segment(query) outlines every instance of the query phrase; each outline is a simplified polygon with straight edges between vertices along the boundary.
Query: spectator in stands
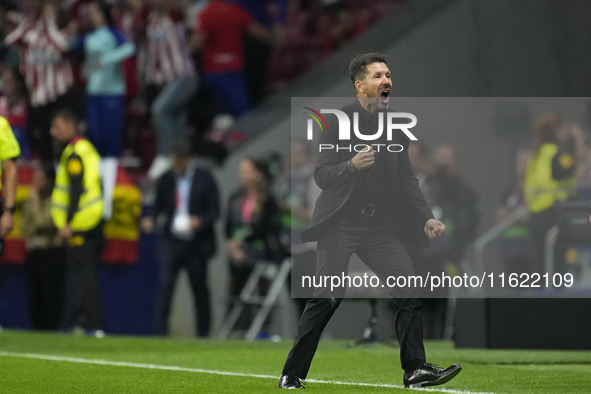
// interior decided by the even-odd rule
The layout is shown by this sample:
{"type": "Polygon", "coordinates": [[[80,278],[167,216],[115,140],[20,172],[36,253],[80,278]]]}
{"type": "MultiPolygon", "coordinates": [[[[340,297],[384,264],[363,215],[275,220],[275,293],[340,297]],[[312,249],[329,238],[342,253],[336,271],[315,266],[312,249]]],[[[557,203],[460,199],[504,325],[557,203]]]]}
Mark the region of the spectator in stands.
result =
{"type": "Polygon", "coordinates": [[[199,337],[209,336],[211,322],[210,311],[210,299],[207,278],[207,262],[215,254],[215,239],[214,224],[219,216],[219,200],[216,182],[209,171],[197,167],[196,163],[191,160],[192,153],[188,142],[181,140],[173,144],[171,152],[172,169],[168,171],[158,179],[152,216],[142,220],[142,228],[146,231],[152,231],[155,223],[162,223],[161,236],[158,245],[161,266],[160,281],[155,311],[154,330],[155,335],[167,335],[170,309],[175,283],[181,268],[186,267],[193,292],[196,315],[196,330],[199,337]]]}
{"type": "Polygon", "coordinates": [[[5,117],[8,121],[21,148],[21,159],[28,160],[31,154],[31,149],[27,131],[28,100],[28,96],[24,80],[17,70],[10,68],[5,68],[2,74],[2,96],[0,96],[0,116],[5,117]]]}
{"type": "Polygon", "coordinates": [[[55,2],[59,5],[61,10],[63,10],[66,17],[70,20],[75,22],[78,28],[81,28],[85,31],[91,28],[90,22],[86,16],[88,12],[87,6],[92,0],[59,0],[55,2]]]}
{"type": "MultiPolygon", "coordinates": [[[[291,280],[295,288],[301,289],[301,284],[297,285],[293,281],[301,282],[301,277],[305,275],[314,275],[316,271],[316,243],[302,243],[300,233],[307,228],[317,199],[320,194],[320,189],[314,179],[313,147],[305,140],[296,139],[291,142],[289,158],[290,164],[289,177],[285,180],[282,190],[282,198],[280,205],[283,226],[286,231],[283,235],[284,242],[291,252],[292,264],[291,280]]],[[[313,296],[313,289],[309,289],[310,291],[307,297],[295,298],[300,314],[304,310],[307,300],[313,296]]]]}
{"type": "MultiPolygon", "coordinates": [[[[230,264],[230,295],[231,299],[230,308],[238,297],[258,261],[277,261],[282,257],[283,249],[279,242],[278,236],[280,228],[278,205],[270,190],[271,175],[267,163],[263,160],[256,158],[244,158],[239,165],[240,187],[230,198],[228,203],[225,229],[227,241],[226,246],[230,264]]],[[[269,284],[268,280],[262,279],[259,284],[259,290],[263,295],[267,292],[269,284]]],[[[249,319],[243,319],[236,325],[244,327],[249,319]]]]}
{"type": "Polygon", "coordinates": [[[346,41],[350,39],[357,33],[353,19],[353,16],[346,3],[339,0],[326,0],[322,1],[324,8],[329,14],[331,18],[331,24],[329,32],[326,38],[325,49],[325,53],[329,53],[334,51],[346,41]]]}
{"type": "Polygon", "coordinates": [[[34,169],[33,181],[30,188],[30,197],[23,203],[21,221],[21,230],[27,246],[27,258],[25,264],[28,279],[29,301],[33,328],[37,330],[57,330],[63,304],[65,265],[65,259],[62,240],[59,236],[51,216],[51,194],[54,186],[55,170],[53,163],[49,162],[41,165],[34,169]]]}
{"type": "Polygon", "coordinates": [[[196,28],[191,40],[191,48],[196,51],[202,50],[204,79],[211,93],[216,100],[221,112],[239,116],[249,109],[249,98],[243,72],[244,64],[244,55],[242,47],[242,37],[245,32],[256,36],[263,40],[269,40],[269,32],[259,24],[241,7],[226,0],[212,0],[205,10],[199,15],[196,28]]]}
{"type": "MultiPolygon", "coordinates": [[[[575,147],[572,129],[557,112],[549,112],[537,120],[533,125],[534,137],[534,147],[532,156],[528,162],[524,182],[524,193],[531,215],[530,222],[530,231],[535,244],[536,262],[536,271],[540,271],[544,261],[544,243],[546,232],[556,224],[556,217],[555,202],[576,198],[576,180],[574,176],[576,168],[575,153],[575,147]]],[[[556,272],[561,272],[565,270],[564,257],[567,245],[559,236],[555,248],[555,256],[556,272]]]]}
{"type": "MultiPolygon", "coordinates": [[[[255,105],[261,101],[266,94],[266,85],[268,65],[272,54],[273,48],[272,42],[268,39],[251,34],[243,35],[244,63],[244,74],[251,105],[255,105]]],[[[245,9],[256,22],[268,31],[268,36],[271,37],[276,44],[282,40],[283,32],[283,27],[287,14],[289,4],[287,0],[230,0],[245,9]]]]}
{"type": "Polygon", "coordinates": [[[139,25],[145,27],[142,35],[146,52],[145,61],[145,77],[153,121],[156,128],[157,138],[157,154],[149,171],[149,177],[155,179],[170,167],[170,161],[168,157],[171,147],[175,140],[181,139],[185,136],[188,106],[188,102],[197,91],[198,85],[198,78],[192,61],[189,55],[185,31],[183,11],[175,6],[175,0],[152,0],[149,7],[144,8],[140,14],[139,25]]]}
{"type": "Polygon", "coordinates": [[[13,68],[18,69],[19,63],[19,57],[18,52],[15,48],[5,45],[4,38],[18,23],[20,19],[20,14],[14,11],[17,5],[10,1],[5,1],[0,3],[0,63],[1,65],[13,68]]]}
{"type": "Polygon", "coordinates": [[[88,7],[89,17],[93,30],[78,39],[73,49],[84,53],[87,73],[87,120],[89,131],[89,137],[102,157],[112,157],[117,158],[121,156],[123,148],[122,126],[124,106],[125,84],[121,64],[125,60],[134,54],[135,46],[120,31],[112,25],[110,7],[101,1],[92,1],[88,7]]]}
{"type": "Polygon", "coordinates": [[[113,9],[113,20],[114,24],[124,35],[128,39],[136,46],[138,51],[132,56],[126,59],[123,63],[123,71],[126,84],[126,96],[129,102],[136,97],[140,92],[140,75],[144,69],[138,67],[144,54],[139,53],[141,40],[141,27],[139,24],[140,20],[141,0],[122,0],[115,3],[113,9]]]}
{"type": "Polygon", "coordinates": [[[74,82],[74,78],[70,63],[65,53],[68,49],[68,39],[69,29],[58,30],[57,19],[57,10],[53,3],[45,3],[41,0],[28,0],[25,6],[25,14],[19,16],[19,23],[5,39],[6,45],[13,45],[19,48],[21,61],[20,68],[30,92],[35,130],[34,136],[42,158],[50,160],[53,156],[51,139],[49,131],[52,113],[57,109],[64,106],[76,107],[71,89],[74,82]]]}
{"type": "MultiPolygon", "coordinates": [[[[529,216],[525,216],[502,233],[501,242],[501,249],[505,262],[505,271],[509,273],[530,273],[534,272],[534,249],[528,226],[529,216]]],[[[527,164],[531,156],[531,152],[527,150],[522,150],[517,153],[515,160],[511,187],[504,195],[497,213],[497,221],[501,221],[518,209],[526,205],[524,198],[524,194],[523,185],[527,164]]]]}
{"type": "Polygon", "coordinates": [[[93,29],[77,40],[73,51],[83,52],[85,58],[87,78],[86,93],[86,119],[88,127],[89,138],[101,156],[101,172],[103,183],[103,196],[105,200],[104,213],[106,219],[110,218],[112,210],[112,196],[116,181],[117,167],[117,159],[121,157],[123,152],[123,127],[125,103],[125,82],[122,70],[122,62],[134,54],[135,46],[121,32],[113,26],[111,18],[111,8],[101,1],[93,1],[88,5],[89,18],[93,29]]]}

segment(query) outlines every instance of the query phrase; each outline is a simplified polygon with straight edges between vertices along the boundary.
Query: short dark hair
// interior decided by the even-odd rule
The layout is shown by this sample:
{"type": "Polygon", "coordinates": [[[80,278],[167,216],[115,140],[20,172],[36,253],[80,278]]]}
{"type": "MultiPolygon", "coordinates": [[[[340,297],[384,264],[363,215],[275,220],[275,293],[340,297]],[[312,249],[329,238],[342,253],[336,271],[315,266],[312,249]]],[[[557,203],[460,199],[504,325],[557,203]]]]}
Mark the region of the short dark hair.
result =
{"type": "Polygon", "coordinates": [[[103,15],[105,19],[105,21],[108,26],[112,26],[113,24],[112,12],[112,8],[110,4],[103,0],[93,0],[95,1],[91,1],[91,3],[95,3],[103,15]]]}
{"type": "Polygon", "coordinates": [[[273,176],[270,170],[270,164],[268,160],[264,158],[251,156],[248,156],[243,159],[252,163],[256,170],[258,172],[262,175],[267,183],[269,183],[273,180],[273,176]]]}
{"type": "Polygon", "coordinates": [[[382,53],[374,52],[357,55],[352,61],[349,66],[349,75],[354,85],[357,80],[362,80],[366,77],[368,72],[367,67],[369,64],[376,63],[383,63],[387,64],[387,55],[382,53]]]}
{"type": "Polygon", "coordinates": [[[563,123],[563,119],[561,115],[554,111],[550,111],[542,116],[533,123],[533,128],[535,139],[534,155],[537,155],[541,146],[545,143],[551,143],[558,144],[558,133],[563,123]]]}
{"type": "Polygon", "coordinates": [[[80,118],[77,112],[72,109],[68,107],[61,107],[63,108],[58,108],[53,114],[52,119],[56,119],[56,118],[60,117],[66,121],[69,122],[76,124],[80,121],[80,118]]]}
{"type": "Polygon", "coordinates": [[[193,151],[191,142],[186,139],[180,139],[175,141],[172,145],[170,152],[171,155],[176,157],[180,159],[190,159],[193,155],[193,151]]]}

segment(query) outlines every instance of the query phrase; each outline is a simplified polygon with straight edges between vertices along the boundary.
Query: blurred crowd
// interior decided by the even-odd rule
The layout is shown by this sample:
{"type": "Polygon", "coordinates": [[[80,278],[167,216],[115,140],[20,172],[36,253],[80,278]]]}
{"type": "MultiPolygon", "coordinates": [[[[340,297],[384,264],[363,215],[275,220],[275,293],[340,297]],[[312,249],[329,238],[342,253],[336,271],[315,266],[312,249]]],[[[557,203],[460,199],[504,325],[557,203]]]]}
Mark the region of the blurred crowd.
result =
{"type": "MultiPolygon", "coordinates": [[[[164,336],[168,331],[167,322],[174,285],[180,268],[188,269],[197,309],[197,335],[207,336],[210,328],[210,302],[207,284],[207,260],[216,252],[213,227],[220,214],[217,186],[208,170],[200,169],[191,158],[196,153],[222,163],[228,147],[243,139],[238,132],[227,132],[236,118],[253,108],[269,93],[285,87],[290,80],[394,8],[401,0],[380,0],[369,6],[360,0],[195,0],[7,0],[0,2],[0,116],[5,117],[20,147],[18,166],[35,169],[24,200],[17,203],[21,215],[20,228],[27,250],[26,265],[33,328],[70,330],[77,325],[93,335],[102,332],[100,293],[94,264],[102,247],[102,225],[81,232],[84,242],[93,245],[76,257],[85,263],[83,271],[68,263],[77,230],[57,228],[51,209],[56,206],[55,192],[72,186],[73,170],[89,165],[73,146],[84,136],[98,152],[103,203],[97,216],[108,222],[114,213],[113,199],[120,167],[136,168],[156,184],[155,203],[150,215],[141,220],[142,231],[159,230],[160,279],[153,332],[164,336]],[[63,166],[54,171],[58,160],[63,166]]],[[[317,194],[307,191],[312,182],[311,148],[302,142],[291,150],[298,173],[299,195],[293,199],[289,178],[283,181],[279,198],[271,191],[280,158],[248,158],[240,164],[241,185],[227,205],[226,232],[231,275],[230,296],[232,305],[258,261],[281,261],[289,252],[290,221],[300,230],[305,227],[317,194]]],[[[298,244],[292,258],[313,262],[313,248],[298,244]]],[[[266,293],[268,286],[263,278],[260,292],[266,293]]],[[[85,193],[87,184],[76,185],[85,193]]],[[[300,311],[306,302],[298,301],[300,311]]]]}
{"type": "Polygon", "coordinates": [[[0,5],[0,68],[2,80],[0,114],[8,118],[23,151],[22,159],[51,159],[57,156],[49,132],[49,121],[52,112],[61,107],[73,108],[82,118],[86,132],[103,157],[112,159],[105,164],[111,171],[118,159],[129,158],[124,163],[150,169],[149,176],[154,179],[171,166],[167,156],[173,141],[188,137],[195,151],[219,161],[223,160],[227,147],[242,139],[240,133],[229,133],[223,138],[219,135],[230,128],[234,119],[258,104],[269,93],[285,87],[289,81],[401,2],[397,0],[381,0],[369,7],[356,0],[194,0],[22,0],[4,0],[0,5]]]}

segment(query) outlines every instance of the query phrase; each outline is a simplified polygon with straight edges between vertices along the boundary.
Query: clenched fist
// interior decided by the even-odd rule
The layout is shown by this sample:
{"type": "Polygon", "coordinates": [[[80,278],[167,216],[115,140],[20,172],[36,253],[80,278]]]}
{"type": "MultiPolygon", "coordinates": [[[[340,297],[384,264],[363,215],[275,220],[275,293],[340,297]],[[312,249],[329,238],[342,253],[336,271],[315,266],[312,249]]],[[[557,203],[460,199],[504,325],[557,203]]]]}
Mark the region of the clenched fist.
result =
{"type": "Polygon", "coordinates": [[[376,151],[371,146],[371,150],[359,152],[351,159],[351,161],[358,171],[364,170],[370,167],[374,164],[375,160],[375,155],[376,151]]]}
{"type": "Polygon", "coordinates": [[[446,228],[445,224],[440,221],[433,219],[429,219],[426,223],[424,227],[424,230],[427,236],[431,239],[435,238],[443,234],[446,228]]]}

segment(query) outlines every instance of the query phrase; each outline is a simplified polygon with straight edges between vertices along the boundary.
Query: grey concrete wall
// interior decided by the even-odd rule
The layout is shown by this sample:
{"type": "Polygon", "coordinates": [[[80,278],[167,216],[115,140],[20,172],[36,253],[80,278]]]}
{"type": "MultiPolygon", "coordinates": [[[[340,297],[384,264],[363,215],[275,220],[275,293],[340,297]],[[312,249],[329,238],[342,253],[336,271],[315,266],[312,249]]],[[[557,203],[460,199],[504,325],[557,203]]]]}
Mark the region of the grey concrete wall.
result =
{"type": "MultiPolygon", "coordinates": [[[[379,31],[371,31],[334,55],[333,59],[344,58],[349,54],[375,50],[383,51],[390,56],[389,66],[393,73],[394,95],[401,97],[451,97],[474,96],[521,97],[587,96],[591,90],[591,33],[588,22],[591,11],[591,2],[584,0],[469,0],[457,1],[422,23],[389,39],[388,34],[403,22],[404,12],[414,12],[424,0],[420,0],[379,23],[379,31]],[[381,37],[380,42],[367,40],[377,35],[381,37]]],[[[462,155],[462,172],[482,198],[486,214],[481,229],[490,227],[493,209],[501,193],[509,184],[512,153],[517,145],[527,146],[530,141],[526,133],[517,138],[500,137],[489,122],[462,134],[444,125],[424,131],[421,136],[432,148],[445,142],[454,145],[462,155]]],[[[270,116],[277,120],[270,126],[256,131],[257,135],[229,159],[223,168],[215,172],[225,200],[237,183],[237,166],[243,156],[274,151],[285,152],[290,136],[289,102],[284,100],[285,112],[264,113],[272,106],[268,105],[252,114],[251,118],[270,116]]],[[[356,337],[361,335],[365,322],[363,311],[368,310],[363,303],[351,301],[343,304],[331,322],[328,331],[334,337],[356,337]],[[354,313],[362,318],[348,319],[354,313]]],[[[220,251],[210,265],[210,281],[213,294],[214,334],[219,328],[224,316],[227,291],[228,267],[220,241],[220,251]]],[[[176,293],[172,319],[172,332],[176,335],[193,335],[192,305],[187,283],[183,277],[176,293]]],[[[579,101],[576,105],[547,98],[538,100],[529,108],[533,119],[549,109],[558,109],[570,119],[588,127],[585,102],[579,101]]],[[[353,95],[353,91],[345,72],[348,64],[340,64],[324,77],[335,79],[322,91],[313,95],[328,97],[353,95]]],[[[314,84],[314,69],[306,76],[302,77],[294,88],[295,95],[307,95],[303,86],[314,84]]],[[[390,333],[389,316],[384,317],[381,330],[390,333]]],[[[329,67],[329,59],[316,68],[329,67]]],[[[279,100],[279,96],[270,98],[269,103],[279,100]]],[[[296,317],[287,317],[295,323],[296,317]]]]}

